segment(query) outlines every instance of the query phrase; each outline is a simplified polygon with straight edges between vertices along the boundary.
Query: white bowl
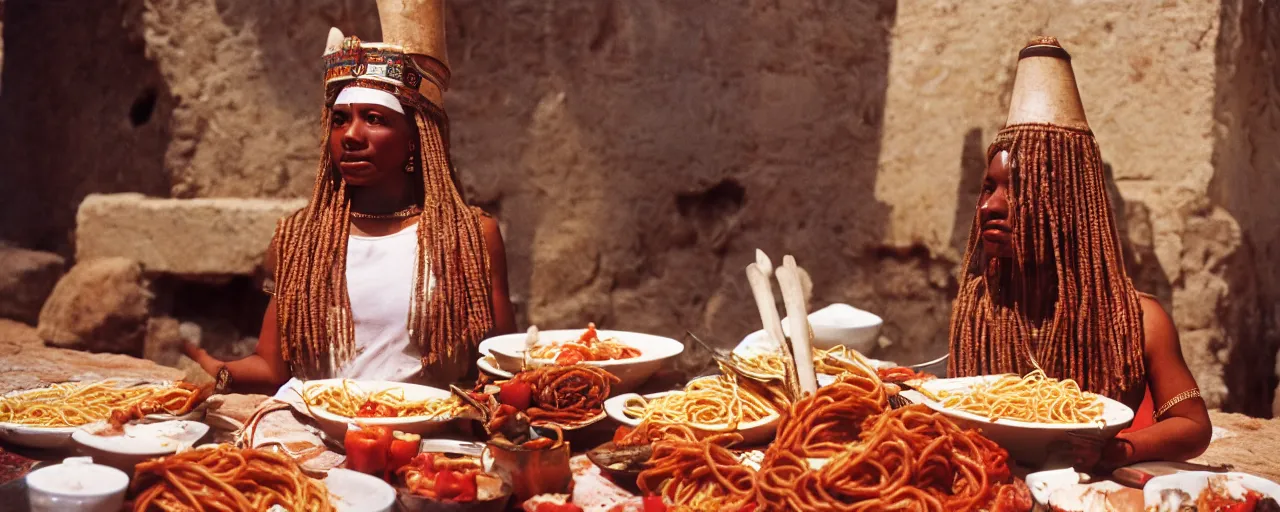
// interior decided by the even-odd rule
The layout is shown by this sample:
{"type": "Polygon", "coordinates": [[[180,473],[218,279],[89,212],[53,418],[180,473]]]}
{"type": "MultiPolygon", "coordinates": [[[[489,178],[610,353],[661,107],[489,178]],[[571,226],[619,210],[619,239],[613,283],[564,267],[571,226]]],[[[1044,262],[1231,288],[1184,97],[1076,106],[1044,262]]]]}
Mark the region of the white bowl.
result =
{"type": "MultiPolygon", "coordinates": [[[[1100,439],[1110,439],[1132,423],[1135,414],[1130,408],[1119,402],[1099,395],[1098,399],[1104,403],[1101,423],[1053,424],[1023,422],[999,418],[992,420],[980,415],[948,408],[917,391],[903,391],[903,396],[917,403],[921,403],[953,420],[961,427],[980,430],[982,434],[1007,450],[1014,459],[1029,467],[1037,468],[1042,466],[1054,450],[1067,445],[1069,432],[1100,439]]],[[[966,391],[977,385],[1001,379],[999,375],[930,380],[920,384],[922,388],[935,394],[943,391],[957,393],[966,391]]]]}
{"type": "MultiPolygon", "coordinates": [[[[767,442],[775,436],[777,428],[781,415],[776,412],[764,418],[751,422],[740,423],[735,430],[707,430],[690,427],[700,431],[721,433],[726,432],[735,432],[743,436],[742,445],[752,445],[767,442]]],[[[642,396],[634,393],[627,393],[610,398],[604,403],[605,413],[618,422],[634,428],[641,423],[640,419],[628,417],[625,413],[625,404],[631,400],[642,396]]],[[[643,395],[645,399],[653,399],[679,392],[680,391],[668,391],[643,395]]],[[[693,380],[714,378],[718,376],[708,376],[693,380]]]]}
{"type": "Polygon", "coordinates": [[[129,478],[124,472],[111,467],[92,463],[92,459],[87,457],[72,457],[59,464],[39,469],[25,476],[30,504],[32,512],[76,511],[89,512],[116,512],[121,509],[129,478]]]}
{"type": "MultiPolygon", "coordinates": [[[[343,416],[329,411],[323,407],[313,405],[310,409],[314,417],[326,433],[339,439],[344,438],[348,425],[356,423],[385,426],[407,433],[420,434],[428,434],[442,427],[457,416],[436,417],[422,416],[393,417],[389,418],[355,418],[343,416]]],[[[366,393],[373,393],[388,389],[401,389],[406,400],[417,401],[431,399],[448,399],[451,395],[450,391],[415,384],[389,381],[353,381],[349,385],[366,393]]],[[[341,386],[345,379],[324,379],[303,382],[298,389],[300,393],[315,387],[341,386]]]]}
{"type": "MultiPolygon", "coordinates": [[[[683,352],[685,345],[673,339],[647,334],[620,331],[598,330],[600,339],[615,338],[622,343],[639,350],[642,354],[636,358],[602,361],[588,361],[583,364],[602,368],[619,378],[620,382],[611,387],[611,393],[623,393],[634,389],[642,384],[660,368],[663,362],[683,352]]],[[[483,341],[479,347],[481,354],[494,357],[498,369],[513,373],[521,371],[527,335],[522,333],[494,337],[483,341]]],[[[540,344],[576,340],[582,335],[584,329],[543,330],[538,333],[540,344]]],[[[536,367],[554,364],[550,359],[532,359],[529,366],[536,367]]]]}
{"type": "MultiPolygon", "coordinates": [[[[879,332],[883,324],[882,318],[874,314],[846,304],[836,303],[809,314],[808,318],[814,337],[812,344],[814,349],[829,349],[840,344],[864,354],[870,354],[877,346],[879,332]]],[[[785,317],[782,321],[784,335],[790,336],[789,323],[785,317]]]]}
{"type": "Polygon", "coordinates": [[[123,426],[123,435],[97,435],[94,428],[103,424],[92,424],[73,433],[71,437],[82,453],[92,456],[96,462],[117,468],[131,474],[137,464],[151,458],[169,455],[192,446],[207,434],[210,428],[207,424],[193,421],[170,421],[145,424],[130,424],[123,426]]]}
{"type": "Polygon", "coordinates": [[[330,470],[323,482],[328,490],[332,503],[338,512],[390,512],[396,501],[396,492],[391,486],[379,478],[347,469],[337,468],[330,470]]]}
{"type": "Polygon", "coordinates": [[[1280,484],[1249,474],[1236,472],[1222,473],[1190,471],[1152,478],[1148,481],[1143,490],[1145,504],[1147,510],[1166,511],[1177,511],[1179,503],[1171,502],[1162,503],[1161,496],[1162,492],[1168,490],[1179,490],[1188,494],[1193,503],[1207,486],[1210,478],[1227,478],[1229,488],[1236,484],[1240,487],[1257,492],[1264,496],[1280,501],[1280,484]]]}

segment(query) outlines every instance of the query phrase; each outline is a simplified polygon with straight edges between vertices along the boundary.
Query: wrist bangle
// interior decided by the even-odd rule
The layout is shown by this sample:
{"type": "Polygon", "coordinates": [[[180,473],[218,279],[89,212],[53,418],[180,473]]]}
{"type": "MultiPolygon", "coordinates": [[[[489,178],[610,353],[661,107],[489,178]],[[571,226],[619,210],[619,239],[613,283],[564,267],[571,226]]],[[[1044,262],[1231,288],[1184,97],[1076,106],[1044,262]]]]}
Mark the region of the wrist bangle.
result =
{"type": "Polygon", "coordinates": [[[233,379],[230,371],[226,364],[224,364],[219,367],[215,377],[215,384],[214,389],[215,393],[225,393],[230,387],[233,379]]]}

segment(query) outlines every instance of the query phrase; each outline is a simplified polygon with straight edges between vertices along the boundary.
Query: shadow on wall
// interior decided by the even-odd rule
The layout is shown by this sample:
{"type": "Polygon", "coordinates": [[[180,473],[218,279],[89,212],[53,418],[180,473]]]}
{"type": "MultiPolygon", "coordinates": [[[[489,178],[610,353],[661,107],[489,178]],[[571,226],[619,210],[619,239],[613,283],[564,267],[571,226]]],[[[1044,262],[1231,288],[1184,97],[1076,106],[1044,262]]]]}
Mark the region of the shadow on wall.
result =
{"type": "Polygon", "coordinates": [[[986,153],[989,143],[984,137],[981,128],[972,128],[965,134],[960,163],[960,178],[956,193],[956,205],[950,245],[960,259],[964,257],[976,221],[977,203],[987,166],[986,153]]]}
{"type": "Polygon", "coordinates": [[[0,81],[0,163],[0,238],[10,239],[21,246],[71,255],[76,211],[80,202],[87,193],[136,192],[163,196],[168,194],[169,180],[162,162],[169,139],[168,122],[174,102],[154,63],[146,59],[141,25],[142,1],[108,2],[89,10],[74,1],[10,0],[3,3],[5,64],[0,81]]]}
{"type": "Polygon", "coordinates": [[[1215,146],[1215,173],[1210,189],[1211,198],[1239,223],[1243,244],[1224,266],[1226,279],[1233,296],[1222,316],[1226,333],[1233,348],[1224,373],[1231,395],[1224,409],[1260,416],[1270,416],[1277,383],[1276,351],[1280,349],[1280,264],[1280,210],[1275,203],[1280,194],[1280,120],[1280,3],[1222,0],[1222,31],[1218,40],[1216,118],[1221,128],[1215,146]]]}
{"type": "Polygon", "coordinates": [[[1156,255],[1150,209],[1141,202],[1126,202],[1116,186],[1112,164],[1104,162],[1104,180],[1108,197],[1111,204],[1121,244],[1121,249],[1127,273],[1139,292],[1155,296],[1166,311],[1172,313],[1172,286],[1156,255]]]}
{"type": "MultiPolygon", "coordinates": [[[[743,3],[579,2],[454,3],[450,44],[456,80],[451,109],[456,124],[454,152],[477,201],[499,207],[507,221],[514,293],[529,297],[528,320],[552,328],[598,322],[612,327],[679,336],[687,327],[728,346],[759,325],[743,270],[759,246],[776,259],[792,253],[816,280],[813,309],[839,299],[873,309],[876,247],[882,239],[888,209],[873,198],[896,2],[747,2],[743,3]]],[[[888,315],[891,327],[906,320],[888,315]]]]}

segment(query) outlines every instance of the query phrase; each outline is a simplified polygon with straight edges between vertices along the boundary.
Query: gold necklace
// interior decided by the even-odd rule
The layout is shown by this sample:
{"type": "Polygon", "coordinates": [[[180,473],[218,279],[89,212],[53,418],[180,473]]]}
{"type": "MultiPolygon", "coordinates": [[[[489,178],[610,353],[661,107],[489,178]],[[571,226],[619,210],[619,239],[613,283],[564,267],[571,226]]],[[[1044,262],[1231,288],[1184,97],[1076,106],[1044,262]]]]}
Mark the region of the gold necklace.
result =
{"type": "Polygon", "coordinates": [[[354,218],[363,219],[376,219],[380,220],[401,219],[411,217],[420,214],[423,209],[419,206],[415,205],[398,211],[384,214],[370,214],[353,211],[350,211],[350,216],[354,218]]]}

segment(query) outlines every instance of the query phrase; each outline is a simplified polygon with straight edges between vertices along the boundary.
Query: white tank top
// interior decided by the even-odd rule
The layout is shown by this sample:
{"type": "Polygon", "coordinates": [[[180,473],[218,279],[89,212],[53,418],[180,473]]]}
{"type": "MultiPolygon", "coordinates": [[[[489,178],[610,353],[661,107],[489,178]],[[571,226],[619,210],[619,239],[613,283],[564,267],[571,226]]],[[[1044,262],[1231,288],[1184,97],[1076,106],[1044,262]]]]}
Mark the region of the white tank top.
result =
{"type": "MultiPolygon", "coordinates": [[[[410,306],[415,279],[418,235],[418,228],[416,224],[390,235],[376,237],[349,235],[346,269],[347,289],[350,299],[356,346],[356,356],[338,370],[336,377],[366,380],[384,380],[406,382],[419,382],[417,375],[421,369],[421,351],[410,342],[408,328],[410,306]]],[[[435,281],[428,271],[428,294],[433,290],[435,281]]]]}

